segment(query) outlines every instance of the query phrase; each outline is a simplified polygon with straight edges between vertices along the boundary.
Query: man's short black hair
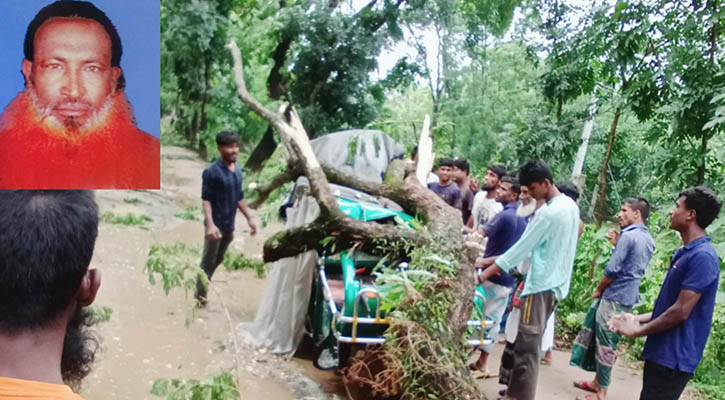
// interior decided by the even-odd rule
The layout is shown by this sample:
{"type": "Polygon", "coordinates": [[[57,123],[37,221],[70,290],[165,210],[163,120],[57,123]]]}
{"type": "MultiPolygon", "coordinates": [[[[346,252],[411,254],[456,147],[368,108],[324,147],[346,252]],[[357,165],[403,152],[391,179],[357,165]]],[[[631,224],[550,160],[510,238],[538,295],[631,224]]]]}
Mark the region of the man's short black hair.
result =
{"type": "Polygon", "coordinates": [[[52,191],[19,190],[15,191],[0,191],[0,263],[0,332],[11,334],[42,328],[55,321],[70,305],[89,267],[96,239],[99,217],[93,193],[89,191],[52,191]]]}
{"type": "Polygon", "coordinates": [[[556,183],[556,186],[559,191],[570,198],[576,202],[580,196],[579,190],[577,188],[573,183],[564,181],[556,183]]]}
{"type": "Polygon", "coordinates": [[[502,164],[498,163],[496,164],[492,164],[486,169],[491,171],[498,176],[499,180],[500,179],[508,174],[507,173],[505,166],[502,164]]]}
{"type": "Polygon", "coordinates": [[[519,180],[521,185],[529,187],[533,183],[543,183],[546,179],[553,184],[553,175],[547,163],[543,160],[539,159],[540,160],[531,160],[522,166],[519,172],[519,180]]]}
{"type": "Polygon", "coordinates": [[[713,190],[703,186],[695,186],[687,189],[679,193],[678,197],[685,197],[684,203],[688,209],[695,210],[696,214],[696,221],[697,225],[704,229],[712,223],[717,217],[721,208],[722,203],[713,190]]]}
{"type": "Polygon", "coordinates": [[[650,207],[649,202],[645,199],[641,197],[636,198],[631,197],[623,199],[622,203],[627,205],[634,210],[638,210],[640,212],[643,222],[647,221],[650,214],[650,207]]]}
{"type": "Polygon", "coordinates": [[[446,157],[447,158],[441,158],[438,163],[438,167],[445,166],[449,167],[453,167],[456,166],[456,163],[454,159],[446,157]]]}
{"type": "MultiPolygon", "coordinates": [[[[106,14],[91,3],[86,1],[66,0],[59,0],[41,9],[30,23],[27,29],[24,41],[24,55],[26,59],[32,62],[34,57],[34,42],[35,34],[42,24],[52,18],[66,17],[67,18],[83,18],[93,20],[101,24],[109,36],[111,43],[111,67],[120,67],[120,63],[122,55],[122,46],[120,37],[115,27],[106,14]]],[[[116,90],[122,90],[125,86],[125,79],[122,72],[117,81],[117,85],[116,90]]]]}
{"type": "Polygon", "coordinates": [[[467,176],[470,172],[470,167],[469,163],[466,159],[458,158],[454,160],[455,164],[454,165],[459,169],[466,172],[467,176]]]}
{"type": "Polygon", "coordinates": [[[228,131],[222,131],[217,134],[216,138],[216,142],[218,146],[227,146],[235,143],[239,144],[239,137],[236,133],[228,131]]]}
{"type": "Polygon", "coordinates": [[[508,175],[504,175],[506,176],[501,177],[500,182],[504,182],[509,183],[512,185],[512,189],[515,193],[520,194],[521,190],[521,186],[519,181],[516,177],[508,175]]]}

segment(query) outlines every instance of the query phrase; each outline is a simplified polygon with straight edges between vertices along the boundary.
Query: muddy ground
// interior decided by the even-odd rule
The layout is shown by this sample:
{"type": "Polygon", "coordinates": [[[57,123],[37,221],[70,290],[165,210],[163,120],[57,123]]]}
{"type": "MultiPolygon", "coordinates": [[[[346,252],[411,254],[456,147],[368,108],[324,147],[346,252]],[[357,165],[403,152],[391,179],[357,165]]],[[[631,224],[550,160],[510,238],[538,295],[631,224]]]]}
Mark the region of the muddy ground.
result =
{"type": "MultiPolygon", "coordinates": [[[[159,399],[149,393],[153,382],[156,378],[204,378],[226,370],[234,373],[235,364],[229,324],[219,295],[228,309],[233,325],[253,319],[266,282],[251,271],[228,272],[221,266],[212,278],[215,291],[210,292],[209,306],[192,314],[194,302],[190,293],[178,288],[165,295],[159,284],[151,285],[143,269],[150,245],[179,242],[200,247],[203,240],[202,222],[185,220],[173,215],[187,206],[200,206],[201,174],[205,164],[187,150],[165,146],[162,150],[162,188],[157,191],[96,191],[101,213],[148,215],[154,220],[140,228],[106,223],[101,224],[92,266],[102,271],[102,284],[95,304],[114,309],[110,321],[100,324],[97,329],[103,341],[92,374],[85,380],[81,394],[88,399],[159,399]],[[193,320],[188,328],[185,323],[190,316],[193,320]]],[[[304,370],[313,368],[307,359],[294,362],[249,348],[240,342],[241,389],[246,399],[315,399],[328,397],[315,382],[305,376],[304,370]]],[[[244,217],[238,216],[236,236],[231,246],[249,256],[261,259],[261,248],[264,238],[282,226],[276,225],[265,228],[255,237],[250,237],[244,217]]]]}
{"type": "MultiPolygon", "coordinates": [[[[143,269],[150,245],[179,242],[200,247],[203,239],[202,222],[182,219],[174,215],[186,207],[200,205],[201,172],[206,165],[190,151],[174,147],[162,147],[162,183],[159,191],[96,191],[101,213],[149,215],[153,221],[141,227],[131,227],[106,223],[101,224],[92,266],[102,271],[102,284],[95,304],[113,308],[111,319],[97,327],[103,342],[93,370],[84,383],[81,394],[88,400],[113,399],[159,399],[149,393],[153,382],[157,378],[200,379],[224,371],[235,372],[234,347],[230,326],[253,319],[266,282],[252,271],[229,272],[220,266],[213,278],[208,307],[192,313],[194,302],[191,295],[178,288],[165,295],[159,284],[151,285],[143,269]],[[228,310],[231,322],[227,319],[222,302],[228,310]],[[188,327],[185,323],[187,319],[193,320],[188,327]]],[[[305,357],[281,358],[239,343],[241,390],[245,399],[331,399],[344,397],[341,379],[333,372],[316,370],[305,357]]],[[[543,399],[572,399],[583,392],[572,387],[572,379],[587,379],[590,375],[568,365],[568,352],[555,352],[554,365],[541,368],[537,398],[543,399]]],[[[238,214],[236,236],[231,246],[251,257],[260,259],[263,239],[281,228],[281,223],[262,228],[257,236],[251,238],[244,218],[238,214]]],[[[641,371],[616,365],[610,399],[637,399],[641,386],[641,371]]],[[[495,399],[499,386],[496,378],[478,381],[488,398],[495,399]]],[[[497,346],[496,353],[490,359],[490,369],[497,370],[502,346],[497,346]]]]}

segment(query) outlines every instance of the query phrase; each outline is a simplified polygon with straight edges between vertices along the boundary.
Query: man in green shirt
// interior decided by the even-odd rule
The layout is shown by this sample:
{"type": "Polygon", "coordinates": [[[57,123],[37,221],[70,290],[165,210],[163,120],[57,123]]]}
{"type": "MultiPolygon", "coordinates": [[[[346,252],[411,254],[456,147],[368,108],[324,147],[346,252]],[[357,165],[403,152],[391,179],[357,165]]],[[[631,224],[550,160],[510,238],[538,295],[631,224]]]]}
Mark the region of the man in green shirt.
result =
{"type": "Polygon", "coordinates": [[[521,318],[518,332],[514,346],[514,362],[508,388],[503,399],[529,400],[535,398],[541,341],[548,317],[554,310],[558,302],[564,299],[568,293],[578,237],[579,219],[579,209],[574,201],[560,192],[553,183],[553,174],[544,160],[535,160],[525,164],[519,171],[519,179],[522,186],[526,186],[533,197],[538,200],[546,200],[547,206],[538,212],[523,235],[512,247],[499,257],[486,259],[484,263],[490,265],[484,272],[485,277],[502,272],[509,272],[531,252],[531,267],[526,277],[525,288],[521,296],[521,318]]]}

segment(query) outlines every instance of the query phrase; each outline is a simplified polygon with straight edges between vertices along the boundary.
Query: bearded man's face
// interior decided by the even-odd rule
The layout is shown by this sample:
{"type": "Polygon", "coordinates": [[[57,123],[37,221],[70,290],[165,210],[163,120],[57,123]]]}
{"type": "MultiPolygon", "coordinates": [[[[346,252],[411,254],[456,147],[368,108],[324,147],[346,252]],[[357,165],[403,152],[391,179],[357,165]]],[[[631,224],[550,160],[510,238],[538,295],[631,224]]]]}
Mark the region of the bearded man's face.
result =
{"type": "Polygon", "coordinates": [[[109,103],[110,97],[115,91],[117,80],[121,73],[120,68],[111,66],[111,40],[101,24],[92,20],[80,18],[53,18],[42,24],[35,34],[34,43],[33,61],[23,60],[22,70],[29,90],[42,116],[60,124],[70,131],[78,130],[91,121],[109,103]]]}

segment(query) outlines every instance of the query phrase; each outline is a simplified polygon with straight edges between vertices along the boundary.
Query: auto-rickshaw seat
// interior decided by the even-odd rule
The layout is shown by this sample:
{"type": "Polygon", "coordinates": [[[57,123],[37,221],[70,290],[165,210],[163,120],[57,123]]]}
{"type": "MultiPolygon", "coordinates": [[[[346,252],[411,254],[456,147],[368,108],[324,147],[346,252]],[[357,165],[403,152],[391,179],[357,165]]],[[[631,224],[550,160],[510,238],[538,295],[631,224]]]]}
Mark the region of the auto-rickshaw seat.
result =
{"type": "Polygon", "coordinates": [[[332,298],[335,304],[341,307],[344,302],[345,298],[345,292],[344,283],[342,280],[330,279],[328,281],[328,286],[329,286],[332,298]]]}

